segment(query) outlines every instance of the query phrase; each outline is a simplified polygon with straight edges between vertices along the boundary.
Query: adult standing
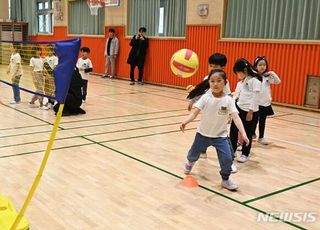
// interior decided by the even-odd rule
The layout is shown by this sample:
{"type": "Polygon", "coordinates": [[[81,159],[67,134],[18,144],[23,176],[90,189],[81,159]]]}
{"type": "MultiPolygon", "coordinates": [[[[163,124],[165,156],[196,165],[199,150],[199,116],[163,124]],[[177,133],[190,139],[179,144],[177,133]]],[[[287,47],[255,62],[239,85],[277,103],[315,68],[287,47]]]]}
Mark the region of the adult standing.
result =
{"type": "Polygon", "coordinates": [[[130,46],[132,47],[128,58],[127,63],[130,64],[130,81],[131,79],[130,85],[134,85],[135,84],[134,73],[135,67],[137,66],[139,71],[138,84],[142,85],[143,84],[142,79],[143,81],[143,71],[146,53],[149,43],[148,39],[146,36],[146,29],[145,27],[141,27],[140,29],[139,27],[139,34],[133,36],[133,37],[130,42],[130,46]]]}
{"type": "Polygon", "coordinates": [[[109,78],[107,77],[114,78],[115,76],[115,64],[117,56],[119,49],[119,41],[117,37],[115,35],[115,30],[112,28],[110,28],[109,31],[108,38],[106,42],[104,55],[106,59],[106,63],[105,76],[104,74],[103,78],[109,78]],[[110,65],[111,63],[111,75],[108,74],[110,65]]]}

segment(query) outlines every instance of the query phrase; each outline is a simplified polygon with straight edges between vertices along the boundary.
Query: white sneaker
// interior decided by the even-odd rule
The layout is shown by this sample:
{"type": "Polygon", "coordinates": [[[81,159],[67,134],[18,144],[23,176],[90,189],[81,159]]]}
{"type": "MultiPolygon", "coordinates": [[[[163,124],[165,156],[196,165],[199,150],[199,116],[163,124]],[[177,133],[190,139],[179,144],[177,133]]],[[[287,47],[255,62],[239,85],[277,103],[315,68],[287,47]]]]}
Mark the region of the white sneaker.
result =
{"type": "Polygon", "coordinates": [[[234,191],[238,189],[238,186],[229,179],[227,180],[223,180],[221,183],[221,185],[222,187],[231,191],[234,191]]]}
{"type": "Polygon", "coordinates": [[[260,138],[256,141],[259,143],[265,145],[269,145],[269,142],[264,138],[260,138]]]}
{"type": "Polygon", "coordinates": [[[86,100],[82,100],[82,103],[86,103],[86,100]]]}
{"type": "Polygon", "coordinates": [[[232,171],[230,172],[233,173],[237,173],[238,169],[237,171],[237,165],[233,162],[231,166],[232,171]]]}
{"type": "Polygon", "coordinates": [[[243,163],[247,161],[248,159],[248,157],[244,155],[241,155],[241,156],[237,158],[237,161],[241,163],[243,163]]]}
{"type": "Polygon", "coordinates": [[[48,110],[50,109],[46,106],[40,106],[40,109],[43,110],[48,110]]]}
{"type": "Polygon", "coordinates": [[[187,162],[185,164],[184,169],[184,173],[187,174],[185,175],[190,174],[191,171],[193,166],[194,166],[195,162],[190,162],[188,159],[187,162]]]}
{"type": "Polygon", "coordinates": [[[238,151],[242,151],[242,145],[240,145],[242,144],[238,145],[236,150],[238,151]]]}
{"type": "Polygon", "coordinates": [[[48,110],[53,108],[53,104],[49,103],[46,105],[46,106],[48,110]]]}
{"type": "Polygon", "coordinates": [[[10,104],[19,104],[21,102],[11,101],[10,104]]]}
{"type": "Polygon", "coordinates": [[[200,154],[200,158],[205,158],[203,159],[207,158],[207,153],[205,152],[201,152],[200,154]]]}

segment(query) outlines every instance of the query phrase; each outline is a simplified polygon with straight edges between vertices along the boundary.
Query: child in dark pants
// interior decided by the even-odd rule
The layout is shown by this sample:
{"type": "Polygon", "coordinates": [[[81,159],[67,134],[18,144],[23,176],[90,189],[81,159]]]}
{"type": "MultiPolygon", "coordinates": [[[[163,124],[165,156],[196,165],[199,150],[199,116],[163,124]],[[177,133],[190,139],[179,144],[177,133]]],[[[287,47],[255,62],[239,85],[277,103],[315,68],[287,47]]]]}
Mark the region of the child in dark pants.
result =
{"type": "Polygon", "coordinates": [[[256,138],[255,130],[256,130],[257,123],[259,122],[259,137],[257,142],[264,145],[268,145],[270,143],[264,138],[265,128],[265,124],[267,116],[274,115],[273,108],[272,110],[271,104],[272,98],[271,93],[271,89],[270,85],[273,84],[280,84],[281,82],[280,78],[278,76],[275,72],[271,71],[269,71],[269,68],[267,59],[263,56],[258,56],[255,60],[254,64],[254,68],[262,75],[262,83],[261,92],[260,92],[258,101],[259,105],[259,111],[257,119],[254,120],[253,129],[253,138],[256,138]]]}
{"type": "MultiPolygon", "coordinates": [[[[237,75],[240,80],[237,85],[236,89],[236,93],[238,98],[236,105],[247,135],[250,141],[248,145],[242,144],[242,155],[236,161],[243,163],[247,161],[250,153],[252,140],[253,126],[253,120],[257,117],[259,109],[257,99],[259,93],[261,89],[261,76],[256,72],[251,64],[247,60],[243,59],[238,59],[234,65],[233,71],[237,75]]],[[[232,145],[232,147],[236,152],[238,140],[238,129],[235,123],[232,121],[230,131],[230,138],[232,145]]]]}
{"type": "Polygon", "coordinates": [[[80,49],[82,56],[82,57],[78,59],[76,66],[78,68],[81,75],[83,81],[82,92],[82,99],[84,104],[86,101],[87,92],[88,82],[88,73],[93,71],[93,66],[91,61],[88,57],[89,52],[90,54],[90,49],[87,47],[83,47],[80,49]]]}

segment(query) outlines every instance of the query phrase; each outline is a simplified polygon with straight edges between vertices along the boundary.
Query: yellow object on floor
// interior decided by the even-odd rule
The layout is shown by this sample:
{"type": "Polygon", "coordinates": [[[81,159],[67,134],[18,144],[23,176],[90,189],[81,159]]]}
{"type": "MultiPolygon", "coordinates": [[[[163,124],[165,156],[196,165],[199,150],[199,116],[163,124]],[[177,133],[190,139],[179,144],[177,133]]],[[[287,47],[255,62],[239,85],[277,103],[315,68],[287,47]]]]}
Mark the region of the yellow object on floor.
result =
{"type": "MultiPolygon", "coordinates": [[[[7,196],[0,195],[0,229],[3,230],[10,230],[11,227],[18,215],[18,214],[14,207],[12,202],[11,202],[7,196]]],[[[29,221],[25,218],[23,217],[20,222],[17,228],[17,230],[28,230],[29,228],[29,221]]]]}

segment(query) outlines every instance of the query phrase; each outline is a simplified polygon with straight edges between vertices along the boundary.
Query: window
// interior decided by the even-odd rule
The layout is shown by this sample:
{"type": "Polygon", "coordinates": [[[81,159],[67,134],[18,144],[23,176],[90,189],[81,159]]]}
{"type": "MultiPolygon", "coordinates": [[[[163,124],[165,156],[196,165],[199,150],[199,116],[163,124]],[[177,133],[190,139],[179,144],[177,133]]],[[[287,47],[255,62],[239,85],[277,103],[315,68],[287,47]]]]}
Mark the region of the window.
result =
{"type": "Polygon", "coordinates": [[[105,8],[102,8],[104,7],[98,9],[98,15],[91,15],[90,12],[88,5],[86,0],[78,0],[80,1],[75,1],[69,2],[69,9],[68,30],[69,34],[76,34],[99,35],[104,35],[105,31],[105,8]]]}
{"type": "Polygon", "coordinates": [[[164,34],[164,4],[160,4],[164,2],[165,1],[161,1],[160,3],[159,14],[159,26],[158,35],[160,36],[164,34]]]}
{"type": "Polygon", "coordinates": [[[37,0],[36,9],[37,7],[37,16],[38,32],[41,33],[52,33],[53,31],[53,24],[54,22],[53,15],[52,0],[37,0]]]}
{"type": "Polygon", "coordinates": [[[128,26],[128,34],[131,35],[137,34],[140,27],[147,27],[147,34],[150,36],[160,36],[181,37],[185,37],[186,21],[186,7],[187,1],[183,0],[128,0],[129,9],[128,26]]]}
{"type": "Polygon", "coordinates": [[[309,40],[320,40],[320,1],[306,0],[258,0],[227,0],[227,7],[226,21],[224,31],[224,37],[231,38],[248,38],[271,39],[286,39],[309,40]]]}

